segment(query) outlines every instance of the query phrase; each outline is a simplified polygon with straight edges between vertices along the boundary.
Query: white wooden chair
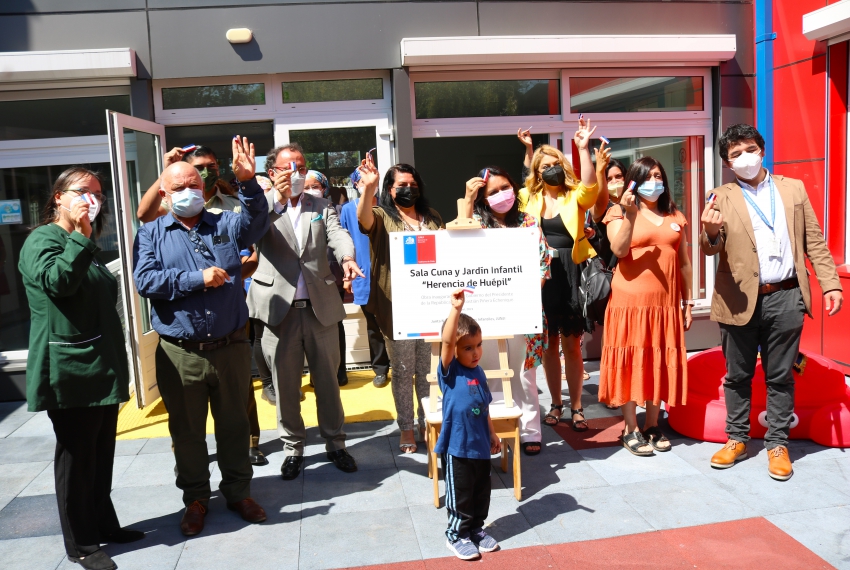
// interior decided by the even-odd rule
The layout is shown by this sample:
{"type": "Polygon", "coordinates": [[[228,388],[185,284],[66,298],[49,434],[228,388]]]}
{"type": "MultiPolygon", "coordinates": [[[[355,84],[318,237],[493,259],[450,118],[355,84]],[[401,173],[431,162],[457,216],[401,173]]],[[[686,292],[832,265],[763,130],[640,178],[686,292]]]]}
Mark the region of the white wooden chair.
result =
{"type": "MultiPolygon", "coordinates": [[[[483,337],[499,341],[499,370],[485,370],[486,379],[501,379],[503,399],[492,401],[489,410],[495,430],[501,442],[501,470],[507,473],[508,461],[508,446],[513,452],[513,471],[514,493],[517,500],[521,500],[520,435],[520,419],[522,412],[513,400],[510,380],[514,374],[509,365],[506,339],[511,337],[483,337]]],[[[437,375],[440,364],[440,339],[427,339],[431,344],[431,372],[428,376],[429,386],[429,396],[422,398],[422,404],[426,417],[428,456],[428,476],[433,479],[434,506],[439,508],[438,459],[434,449],[442,427],[442,404],[437,375]]]]}

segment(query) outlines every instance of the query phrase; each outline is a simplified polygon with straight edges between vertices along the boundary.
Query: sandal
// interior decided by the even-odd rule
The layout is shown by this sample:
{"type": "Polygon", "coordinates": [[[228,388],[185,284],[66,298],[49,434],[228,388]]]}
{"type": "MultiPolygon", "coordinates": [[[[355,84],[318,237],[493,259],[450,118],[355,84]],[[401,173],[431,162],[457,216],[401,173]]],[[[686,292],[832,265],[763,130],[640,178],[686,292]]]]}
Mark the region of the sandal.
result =
{"type": "Polygon", "coordinates": [[[403,443],[399,445],[400,452],[407,454],[415,453],[418,448],[416,443],[403,443]]]}
{"type": "Polygon", "coordinates": [[[645,457],[654,455],[653,450],[647,450],[641,451],[640,448],[650,445],[646,440],[640,431],[635,431],[631,433],[622,435],[620,439],[623,443],[623,446],[633,454],[637,456],[645,457]]]}
{"type": "Polygon", "coordinates": [[[652,446],[655,451],[662,452],[669,451],[672,447],[668,439],[663,434],[658,426],[653,426],[642,432],[642,434],[647,442],[652,446]],[[666,446],[661,445],[666,443],[666,446]]]}
{"type": "Polygon", "coordinates": [[[523,451],[526,455],[531,456],[537,455],[541,452],[542,448],[542,442],[523,442],[521,445],[523,451]],[[530,450],[531,446],[535,446],[538,448],[535,450],[530,450]]]}
{"type": "Polygon", "coordinates": [[[551,427],[557,426],[561,420],[561,415],[563,411],[563,404],[559,405],[550,405],[550,410],[543,419],[543,423],[551,427]],[[559,414],[558,416],[553,415],[552,413],[554,410],[558,410],[559,414]]]}
{"type": "Polygon", "coordinates": [[[579,432],[583,432],[588,430],[588,424],[584,416],[583,411],[583,407],[578,409],[570,409],[572,422],[572,430],[579,432]],[[583,418],[577,421],[574,419],[577,414],[583,418]]]}

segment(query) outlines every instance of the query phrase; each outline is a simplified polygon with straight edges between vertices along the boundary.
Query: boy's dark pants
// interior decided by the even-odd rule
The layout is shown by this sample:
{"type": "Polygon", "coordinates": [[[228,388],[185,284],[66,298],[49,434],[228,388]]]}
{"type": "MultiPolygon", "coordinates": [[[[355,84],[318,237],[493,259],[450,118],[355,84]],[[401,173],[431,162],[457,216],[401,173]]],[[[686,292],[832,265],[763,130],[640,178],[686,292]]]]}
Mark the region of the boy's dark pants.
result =
{"type": "Polygon", "coordinates": [[[489,511],[491,488],[490,474],[491,464],[489,459],[471,459],[442,454],[442,458],[446,488],[446,505],[449,523],[445,534],[450,542],[454,542],[460,538],[469,538],[472,531],[482,528],[489,511]]]}

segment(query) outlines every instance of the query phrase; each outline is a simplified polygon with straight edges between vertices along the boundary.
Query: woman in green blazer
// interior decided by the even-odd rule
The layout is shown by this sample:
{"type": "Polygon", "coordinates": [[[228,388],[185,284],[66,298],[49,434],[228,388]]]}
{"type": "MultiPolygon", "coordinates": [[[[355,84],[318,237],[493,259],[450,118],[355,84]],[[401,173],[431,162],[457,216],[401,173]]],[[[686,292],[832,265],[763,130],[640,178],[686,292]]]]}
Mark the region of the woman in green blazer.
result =
{"type": "Polygon", "coordinates": [[[62,529],[68,558],[88,569],[111,569],[117,567],[99,545],[103,542],[129,542],[145,537],[142,532],[120,528],[110,496],[119,404],[128,400],[129,371],[122,324],[116,309],[118,284],[97,255],[99,249],[92,237],[97,237],[103,225],[101,181],[98,174],[80,167],[72,167],[59,176],[48,199],[40,225],[32,231],[21,251],[19,265],[31,310],[31,324],[27,374],[27,398],[29,412],[46,411],[52,422],[57,440],[54,465],[56,492],[62,529]]]}

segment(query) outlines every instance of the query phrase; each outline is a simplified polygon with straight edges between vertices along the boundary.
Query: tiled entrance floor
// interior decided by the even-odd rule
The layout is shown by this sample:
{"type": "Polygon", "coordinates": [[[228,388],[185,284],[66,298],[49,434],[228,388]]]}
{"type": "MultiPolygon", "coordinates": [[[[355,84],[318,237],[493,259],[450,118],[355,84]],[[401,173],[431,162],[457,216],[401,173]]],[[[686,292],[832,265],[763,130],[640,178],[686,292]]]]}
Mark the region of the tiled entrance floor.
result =
{"type": "MultiPolygon", "coordinates": [[[[850,450],[828,449],[806,441],[793,441],[790,448],[796,474],[784,484],[768,478],[766,455],[759,440],[753,442],[749,459],[726,471],[711,470],[708,459],[719,446],[679,437],[665,427],[674,444],[671,452],[638,459],[617,445],[574,449],[553,430],[544,426],[544,451],[537,457],[522,457],[523,499],[513,499],[511,474],[502,474],[494,460],[492,505],[487,524],[504,549],[481,562],[492,567],[537,568],[694,568],[815,568],[826,564],[850,570],[850,450]]],[[[290,569],[310,570],[406,563],[410,570],[457,563],[444,546],[445,508],[434,509],[423,447],[413,456],[398,452],[398,430],[390,421],[347,424],[349,448],[361,470],[346,475],[327,462],[317,428],[310,428],[305,470],[295,481],[280,480],[281,446],[274,432],[264,432],[261,446],[271,463],[255,470],[252,493],[269,514],[267,523],[249,526],[227,509],[219,495],[212,500],[205,533],[189,540],[178,529],[182,506],[172,471],[174,463],[168,438],[118,441],[112,496],[122,523],[147,532],[145,541],[104,547],[122,569],[290,569]]],[[[54,439],[47,415],[26,413],[23,403],[0,404],[0,568],[35,570],[79,567],[65,561],[53,490],[52,464],[54,439]]],[[[584,403],[590,419],[618,415],[592,402],[595,388],[591,380],[584,403]]],[[[213,436],[208,436],[213,481],[219,480],[213,436]]],[[[540,405],[548,410],[548,394],[543,394],[540,405]]]]}

